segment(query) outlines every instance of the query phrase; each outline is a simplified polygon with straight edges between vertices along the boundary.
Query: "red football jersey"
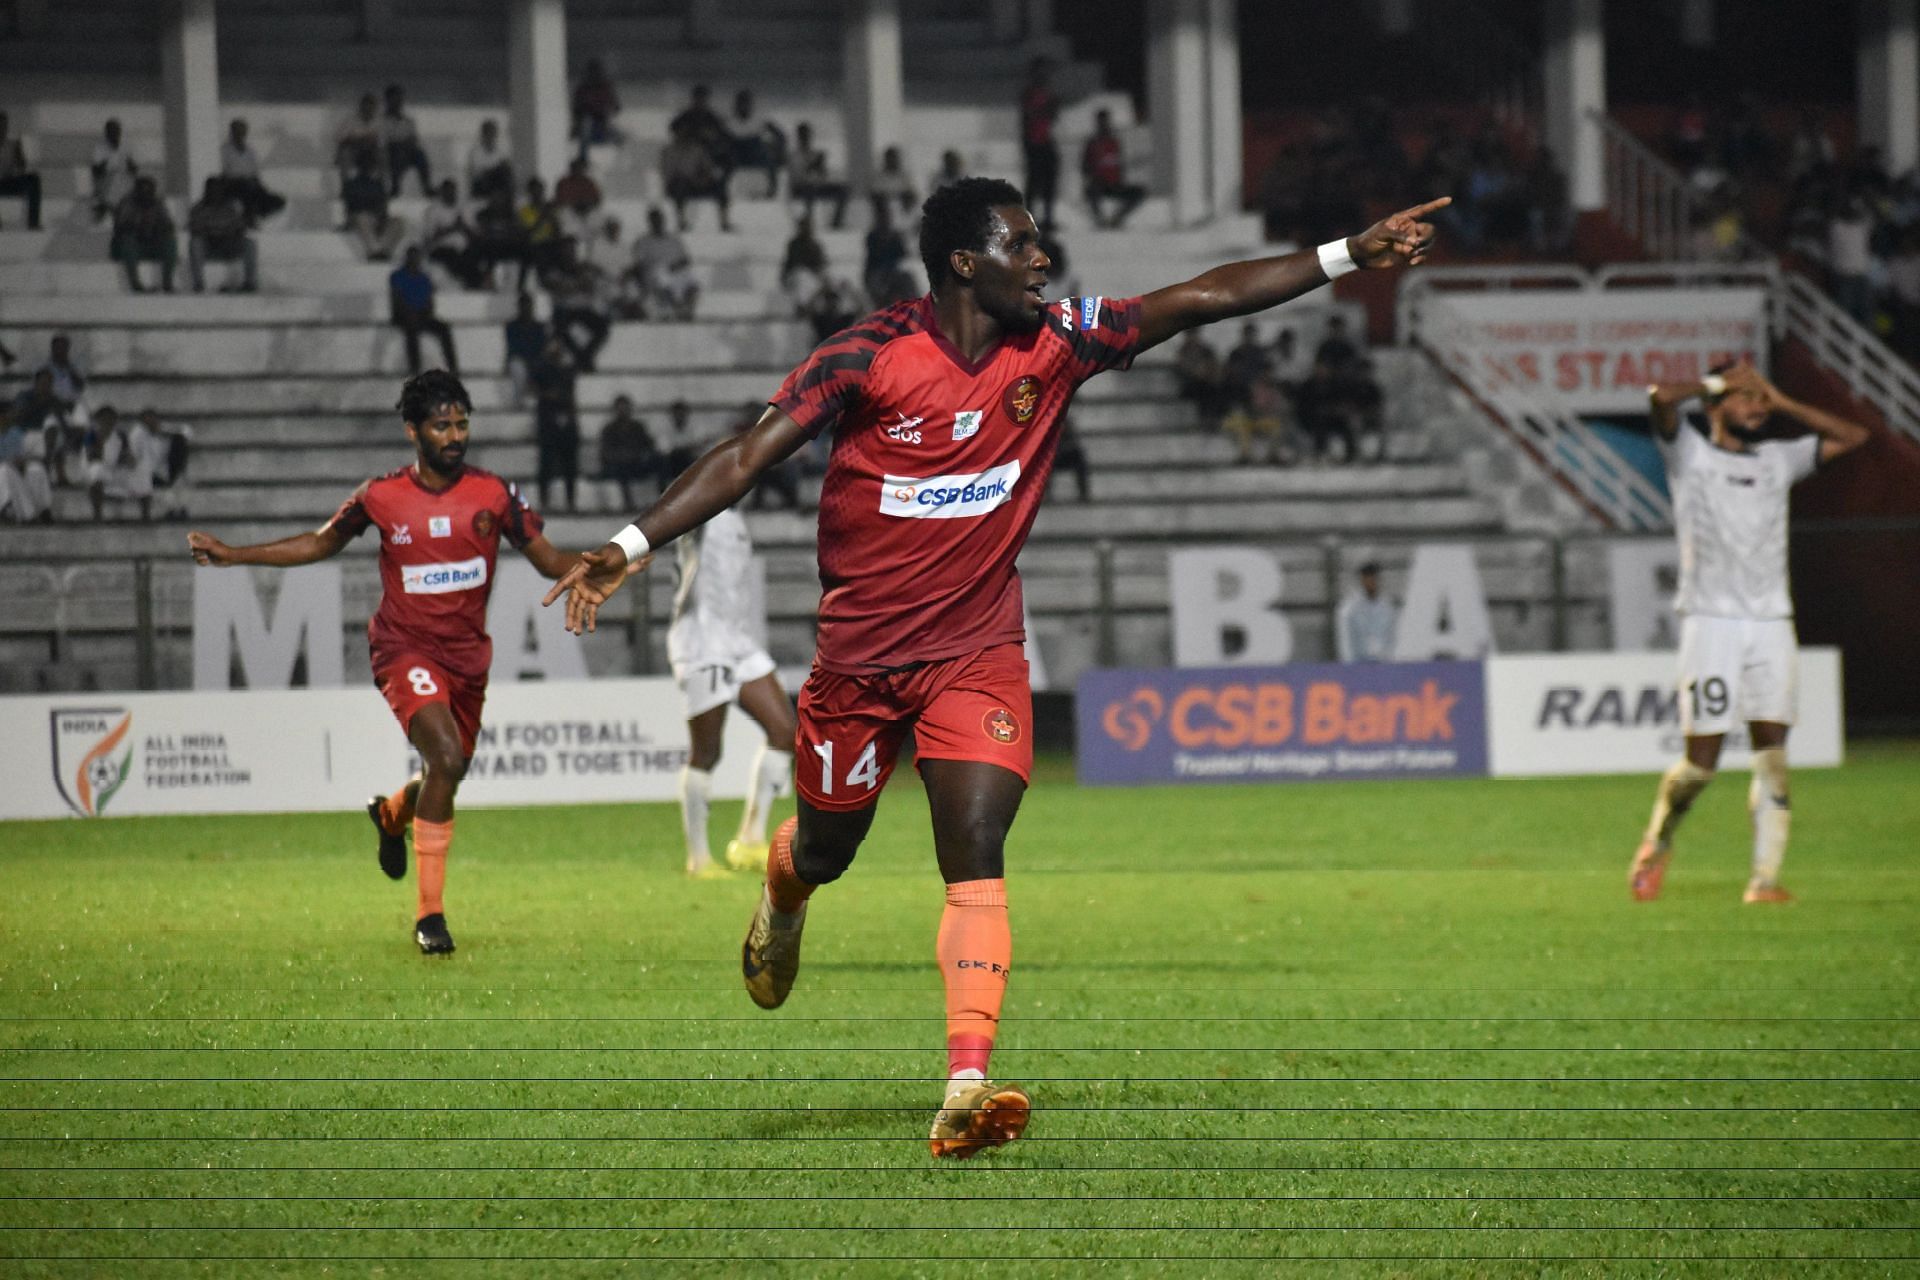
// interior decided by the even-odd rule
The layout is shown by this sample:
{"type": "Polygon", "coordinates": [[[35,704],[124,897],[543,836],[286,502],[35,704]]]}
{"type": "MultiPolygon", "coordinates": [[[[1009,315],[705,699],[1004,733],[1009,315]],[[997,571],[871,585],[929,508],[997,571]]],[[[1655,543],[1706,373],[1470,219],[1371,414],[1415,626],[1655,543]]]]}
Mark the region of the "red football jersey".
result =
{"type": "Polygon", "coordinates": [[[828,670],[853,674],[945,658],[1024,638],[1024,615],[1015,561],[1032,527],[1052,466],[1066,407],[1078,385],[1101,370],[1127,367],[1139,346],[1140,299],[1077,298],[1051,303],[1038,330],[1005,338],[977,362],[969,362],[935,327],[930,296],[884,308],[823,343],[785,382],[771,403],[813,434],[832,427],[834,440],[819,511],[818,551],[822,588],[816,661],[828,670]]]}
{"type": "Polygon", "coordinates": [[[374,667],[401,653],[419,653],[435,658],[457,674],[484,678],[493,652],[485,621],[501,535],[518,550],[540,535],[544,523],[511,483],[488,471],[469,466],[443,491],[428,490],[409,466],[361,484],[329,521],[351,540],[370,526],[379,530],[382,601],[367,625],[374,667]]]}

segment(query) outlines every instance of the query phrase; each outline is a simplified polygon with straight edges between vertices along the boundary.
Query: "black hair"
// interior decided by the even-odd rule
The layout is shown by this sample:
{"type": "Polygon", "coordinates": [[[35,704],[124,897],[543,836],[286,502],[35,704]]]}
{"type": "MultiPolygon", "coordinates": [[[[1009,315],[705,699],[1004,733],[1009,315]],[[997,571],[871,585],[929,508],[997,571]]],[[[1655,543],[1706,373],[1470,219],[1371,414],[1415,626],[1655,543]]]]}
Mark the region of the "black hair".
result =
{"type": "Polygon", "coordinates": [[[1023,192],[1005,180],[968,176],[936,189],[923,203],[919,240],[920,253],[931,289],[938,290],[951,275],[950,254],[959,250],[984,251],[993,223],[993,210],[999,207],[1025,205],[1023,192]]]}
{"type": "MultiPolygon", "coordinates": [[[[1708,371],[1707,376],[1722,376],[1736,367],[1739,362],[1735,360],[1727,360],[1712,366],[1708,371]]],[[[1719,395],[1710,395],[1703,397],[1703,402],[1710,406],[1717,405],[1726,397],[1724,392],[1719,395]]]]}
{"type": "Polygon", "coordinates": [[[472,401],[467,390],[457,376],[443,369],[430,369],[409,378],[403,385],[397,407],[404,421],[411,424],[419,424],[428,420],[440,406],[451,404],[471,413],[472,401]]]}

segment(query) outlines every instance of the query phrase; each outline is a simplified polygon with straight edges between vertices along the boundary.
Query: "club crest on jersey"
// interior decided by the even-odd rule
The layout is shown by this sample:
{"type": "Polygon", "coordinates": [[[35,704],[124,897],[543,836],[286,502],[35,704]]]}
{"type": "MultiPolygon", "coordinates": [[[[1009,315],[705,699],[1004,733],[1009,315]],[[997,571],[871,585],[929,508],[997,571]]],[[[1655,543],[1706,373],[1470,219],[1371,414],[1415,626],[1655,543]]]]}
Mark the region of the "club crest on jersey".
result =
{"type": "Polygon", "coordinates": [[[964,410],[955,413],[952,431],[952,439],[957,442],[971,438],[979,431],[985,410],[964,410]]]}
{"type": "Polygon", "coordinates": [[[1032,375],[1026,375],[1017,379],[1006,387],[1002,400],[1003,408],[1010,420],[1019,426],[1025,426],[1033,420],[1041,398],[1042,384],[1038,378],[1032,375]]]}
{"type": "Polygon", "coordinates": [[[451,536],[451,517],[444,515],[430,516],[429,525],[429,537],[440,538],[451,536]]]}
{"type": "Polygon", "coordinates": [[[410,545],[412,541],[409,524],[397,524],[392,530],[389,536],[390,543],[396,545],[410,545]]]}
{"type": "Polygon", "coordinates": [[[993,708],[983,717],[982,726],[984,732],[992,740],[1003,745],[1010,745],[1018,742],[1020,735],[1020,727],[1017,719],[1007,708],[993,708]]]}
{"type": "Polygon", "coordinates": [[[475,513],[472,518],[471,525],[474,533],[481,538],[485,538],[491,535],[495,527],[495,518],[491,510],[483,508],[475,513]]]}

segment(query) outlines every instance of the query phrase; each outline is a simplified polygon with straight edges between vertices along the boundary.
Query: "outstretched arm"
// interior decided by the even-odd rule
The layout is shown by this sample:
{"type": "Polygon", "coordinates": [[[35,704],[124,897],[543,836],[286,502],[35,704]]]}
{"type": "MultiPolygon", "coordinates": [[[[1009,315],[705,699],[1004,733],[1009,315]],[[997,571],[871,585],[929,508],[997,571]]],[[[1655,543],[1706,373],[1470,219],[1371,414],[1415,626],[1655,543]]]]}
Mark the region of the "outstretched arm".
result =
{"type": "Polygon", "coordinates": [[[319,529],[268,543],[231,547],[206,532],[189,532],[188,541],[193,559],[200,565],[222,567],[240,564],[256,564],[277,567],[291,567],[318,562],[339,553],[348,540],[335,524],[331,522],[319,529]]]}
{"type": "MultiPolygon", "coordinates": [[[[656,548],[684,534],[741,500],[765,471],[783,461],[805,443],[808,433],[786,413],[770,406],[753,427],[714,446],[676,479],[654,504],[628,527],[637,531],[647,548],[656,548]]],[[[546,595],[544,603],[550,605],[565,594],[568,629],[576,634],[594,629],[597,610],[628,575],[628,554],[619,542],[610,542],[595,551],[583,554],[546,595]]],[[[631,545],[640,545],[623,529],[631,545]]]]}
{"type": "MultiPolygon", "coordinates": [[[[560,578],[582,560],[582,554],[562,550],[553,545],[544,535],[540,535],[527,544],[522,550],[523,554],[542,576],[551,579],[560,578]]],[[[629,574],[641,571],[651,562],[651,556],[643,556],[639,562],[626,566],[629,574]]]]}
{"type": "MultiPolygon", "coordinates": [[[[1222,265],[1180,284],[1158,290],[1142,298],[1140,350],[1147,349],[1187,329],[1270,308],[1318,287],[1331,279],[1318,250],[1305,250],[1290,254],[1222,265]]],[[[1448,196],[1398,212],[1344,242],[1345,253],[1356,267],[1377,269],[1420,264],[1431,245],[1436,229],[1422,218],[1452,203],[1448,196]]]]}

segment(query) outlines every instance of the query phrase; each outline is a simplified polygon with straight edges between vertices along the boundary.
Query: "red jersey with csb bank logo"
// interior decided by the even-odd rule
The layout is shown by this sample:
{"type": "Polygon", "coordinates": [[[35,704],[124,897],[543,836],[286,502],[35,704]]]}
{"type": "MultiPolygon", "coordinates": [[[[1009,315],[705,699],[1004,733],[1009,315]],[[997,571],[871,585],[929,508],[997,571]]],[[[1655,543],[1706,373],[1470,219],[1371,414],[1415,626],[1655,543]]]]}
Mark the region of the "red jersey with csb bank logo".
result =
{"type": "Polygon", "coordinates": [[[811,434],[831,428],[834,439],[819,510],[818,551],[822,589],[816,662],[827,670],[854,675],[946,658],[1024,639],[1024,612],[1015,561],[1032,528],[1053,462],[1068,402],[1081,383],[1102,370],[1128,367],[1140,344],[1140,299],[1073,298],[1050,303],[1036,331],[1007,335],[978,361],[970,362],[936,329],[930,295],[880,310],[822,344],[784,383],[771,403],[811,434]]]}
{"type": "Polygon", "coordinates": [[[405,654],[423,654],[437,659],[455,674],[483,679],[491,662],[492,644],[486,630],[486,610],[492,587],[499,542],[503,534],[517,550],[540,535],[544,523],[511,483],[488,471],[467,465],[446,490],[428,490],[410,465],[362,484],[328,522],[351,540],[369,527],[379,530],[382,601],[367,625],[373,665],[379,671],[387,660],[405,654]]]}

